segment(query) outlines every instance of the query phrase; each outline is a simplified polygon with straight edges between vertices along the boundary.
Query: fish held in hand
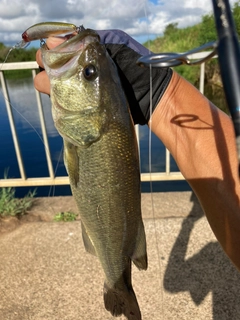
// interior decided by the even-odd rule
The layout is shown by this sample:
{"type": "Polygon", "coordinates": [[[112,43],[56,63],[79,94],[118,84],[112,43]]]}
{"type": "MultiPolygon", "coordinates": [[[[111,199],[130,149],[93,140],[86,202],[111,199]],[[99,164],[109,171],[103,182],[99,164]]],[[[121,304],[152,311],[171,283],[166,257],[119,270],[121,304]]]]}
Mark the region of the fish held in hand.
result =
{"type": "Polygon", "coordinates": [[[147,258],[145,233],[141,213],[139,160],[134,127],[129,111],[128,104],[120,83],[116,66],[99,40],[98,34],[91,29],[85,29],[52,50],[42,47],[42,53],[45,69],[49,76],[51,85],[52,112],[55,125],[64,141],[64,161],[69,177],[73,195],[77,203],[81,219],[84,245],[87,251],[98,258],[105,274],[104,293],[105,308],[114,316],[125,315],[128,320],[141,320],[141,315],[137,300],[132,286],[131,275],[132,262],[140,269],[147,270],[147,258]]]}

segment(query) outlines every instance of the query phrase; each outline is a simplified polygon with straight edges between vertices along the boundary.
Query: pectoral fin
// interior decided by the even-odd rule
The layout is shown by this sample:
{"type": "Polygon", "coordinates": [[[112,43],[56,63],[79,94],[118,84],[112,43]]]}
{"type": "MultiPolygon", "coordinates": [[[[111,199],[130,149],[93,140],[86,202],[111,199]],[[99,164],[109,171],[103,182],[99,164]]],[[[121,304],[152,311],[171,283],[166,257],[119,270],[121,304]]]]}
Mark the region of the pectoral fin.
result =
{"type": "Polygon", "coordinates": [[[64,140],[64,163],[71,182],[73,183],[76,188],[79,181],[79,160],[76,147],[72,144],[64,140]]]}
{"type": "Polygon", "coordinates": [[[95,256],[96,256],[96,253],[94,245],[87,232],[83,223],[81,223],[82,229],[82,236],[85,248],[86,251],[91,254],[95,256]]]}

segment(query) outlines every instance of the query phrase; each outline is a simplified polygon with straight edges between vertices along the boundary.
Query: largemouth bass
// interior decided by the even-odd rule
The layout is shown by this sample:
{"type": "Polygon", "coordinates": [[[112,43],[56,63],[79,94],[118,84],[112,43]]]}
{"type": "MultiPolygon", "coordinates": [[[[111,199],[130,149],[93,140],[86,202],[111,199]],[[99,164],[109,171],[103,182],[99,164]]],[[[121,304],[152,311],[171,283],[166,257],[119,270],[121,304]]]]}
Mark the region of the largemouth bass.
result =
{"type": "Polygon", "coordinates": [[[141,315],[136,297],[132,286],[131,275],[131,268],[132,262],[140,269],[147,270],[147,258],[145,233],[141,213],[139,161],[134,126],[129,111],[127,101],[121,86],[116,67],[104,47],[100,42],[98,34],[91,29],[84,29],[75,36],[50,51],[43,45],[42,54],[45,68],[50,78],[51,89],[52,112],[55,125],[64,141],[64,162],[69,176],[72,193],[77,203],[81,218],[83,239],[86,250],[98,258],[105,274],[104,293],[105,308],[114,316],[124,315],[130,320],[141,320],[141,315]]]}

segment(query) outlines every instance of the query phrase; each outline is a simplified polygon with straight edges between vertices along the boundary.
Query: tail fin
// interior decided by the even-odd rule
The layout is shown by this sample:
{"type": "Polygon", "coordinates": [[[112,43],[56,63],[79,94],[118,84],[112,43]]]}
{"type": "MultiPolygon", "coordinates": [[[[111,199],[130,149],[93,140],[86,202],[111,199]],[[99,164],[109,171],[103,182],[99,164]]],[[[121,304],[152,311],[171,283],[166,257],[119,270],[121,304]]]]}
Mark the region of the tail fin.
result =
{"type": "Polygon", "coordinates": [[[141,314],[135,294],[132,288],[127,291],[120,291],[115,288],[109,288],[105,282],[104,287],[104,301],[106,310],[107,310],[114,316],[119,316],[123,314],[129,320],[141,320],[141,314]]]}

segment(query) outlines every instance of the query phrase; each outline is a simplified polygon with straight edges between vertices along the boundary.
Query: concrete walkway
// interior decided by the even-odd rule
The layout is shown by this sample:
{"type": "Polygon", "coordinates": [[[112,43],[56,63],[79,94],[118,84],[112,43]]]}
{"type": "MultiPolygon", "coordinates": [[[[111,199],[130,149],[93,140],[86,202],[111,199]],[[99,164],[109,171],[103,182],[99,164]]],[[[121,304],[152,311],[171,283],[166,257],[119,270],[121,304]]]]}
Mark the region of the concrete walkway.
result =
{"type": "MultiPolygon", "coordinates": [[[[133,266],[133,284],[141,310],[143,320],[211,320],[240,320],[240,275],[230,263],[219,246],[204,216],[196,199],[190,191],[179,193],[163,193],[153,194],[154,216],[151,207],[151,198],[149,194],[143,194],[143,214],[147,237],[149,264],[149,270],[140,272],[133,266]]],[[[99,263],[96,258],[85,252],[81,236],[81,227],[79,221],[66,223],[50,222],[41,221],[24,223],[11,232],[1,233],[0,238],[0,320],[106,320],[115,319],[104,309],[102,291],[104,278],[99,263]]],[[[54,208],[49,204],[43,210],[42,214],[48,214],[54,208]]],[[[73,204],[70,200],[68,207],[73,204]]]]}

